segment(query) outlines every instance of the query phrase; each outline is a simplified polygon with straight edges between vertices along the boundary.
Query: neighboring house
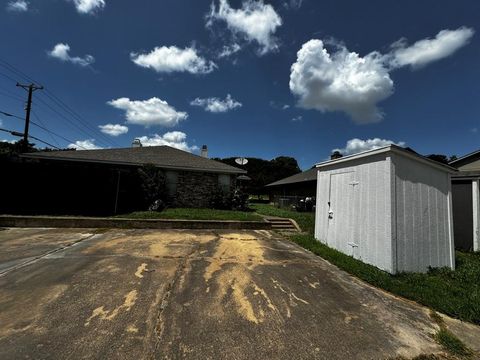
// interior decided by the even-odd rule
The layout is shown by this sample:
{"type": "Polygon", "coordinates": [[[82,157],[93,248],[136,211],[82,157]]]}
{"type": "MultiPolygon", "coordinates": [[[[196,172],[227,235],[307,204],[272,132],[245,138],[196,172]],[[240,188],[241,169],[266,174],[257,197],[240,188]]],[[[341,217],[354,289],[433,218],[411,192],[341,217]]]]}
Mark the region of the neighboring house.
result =
{"type": "Polygon", "coordinates": [[[308,170],[271,183],[265,186],[271,196],[304,196],[315,197],[316,190],[317,174],[317,170],[314,168],[308,170]]]}
{"type": "Polygon", "coordinates": [[[3,199],[10,198],[0,204],[0,211],[20,213],[27,211],[39,214],[55,213],[102,214],[120,213],[133,210],[140,196],[137,169],[147,164],[152,165],[162,170],[165,176],[168,195],[172,206],[183,207],[208,207],[214,195],[220,189],[227,191],[236,185],[236,176],[247,173],[244,170],[167,146],[153,146],[112,149],[69,151],[54,151],[30,153],[19,155],[24,160],[5,164],[6,170],[3,183],[7,182],[0,192],[7,190],[16,196],[2,196],[3,199]]]}
{"type": "Polygon", "coordinates": [[[468,251],[480,251],[480,237],[479,235],[480,217],[480,149],[451,162],[450,165],[460,170],[456,175],[452,177],[453,211],[455,240],[455,244],[457,248],[468,251]]]}
{"type": "Polygon", "coordinates": [[[393,274],[401,272],[426,272],[429,267],[447,267],[455,269],[451,194],[451,175],[457,171],[446,165],[430,160],[413,152],[394,145],[385,147],[317,164],[318,178],[316,204],[315,238],[329,246],[360,260],[393,274]]]}

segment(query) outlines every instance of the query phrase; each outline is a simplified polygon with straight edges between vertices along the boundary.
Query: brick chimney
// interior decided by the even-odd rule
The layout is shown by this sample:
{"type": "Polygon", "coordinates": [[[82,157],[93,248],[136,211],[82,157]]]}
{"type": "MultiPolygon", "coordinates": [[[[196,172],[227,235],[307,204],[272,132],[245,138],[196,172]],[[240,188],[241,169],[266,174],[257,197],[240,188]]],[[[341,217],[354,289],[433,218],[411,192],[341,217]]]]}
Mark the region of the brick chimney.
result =
{"type": "Polygon", "coordinates": [[[207,145],[203,145],[201,149],[201,153],[200,156],[206,158],[208,158],[208,150],[207,145]]]}

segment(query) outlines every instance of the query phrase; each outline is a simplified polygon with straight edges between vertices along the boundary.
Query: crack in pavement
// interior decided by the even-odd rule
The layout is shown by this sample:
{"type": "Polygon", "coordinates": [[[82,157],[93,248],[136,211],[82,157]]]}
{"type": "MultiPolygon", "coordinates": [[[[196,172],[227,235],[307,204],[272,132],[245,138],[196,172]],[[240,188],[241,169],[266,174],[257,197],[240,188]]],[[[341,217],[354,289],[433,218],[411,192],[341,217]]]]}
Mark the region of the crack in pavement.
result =
{"type": "Polygon", "coordinates": [[[11,272],[19,269],[33,264],[49,256],[79,244],[80,243],[88,240],[92,240],[95,237],[100,235],[98,234],[93,234],[83,238],[70,243],[58,248],[54,249],[43,254],[30,259],[19,264],[17,264],[0,271],[0,277],[4,276],[11,272]]]}
{"type": "MultiPolygon", "coordinates": [[[[184,256],[182,261],[178,265],[172,280],[168,283],[166,287],[166,291],[160,301],[160,307],[157,316],[157,320],[154,329],[156,336],[156,340],[153,352],[149,358],[154,359],[157,352],[161,344],[164,331],[165,330],[164,323],[165,320],[163,315],[165,310],[170,303],[170,298],[176,286],[182,277],[185,276],[185,270],[187,267],[188,262],[194,259],[193,254],[197,253],[200,247],[200,243],[196,243],[196,245],[191,252],[184,256]]],[[[213,234],[216,236],[215,240],[219,240],[217,234],[213,234]]]]}

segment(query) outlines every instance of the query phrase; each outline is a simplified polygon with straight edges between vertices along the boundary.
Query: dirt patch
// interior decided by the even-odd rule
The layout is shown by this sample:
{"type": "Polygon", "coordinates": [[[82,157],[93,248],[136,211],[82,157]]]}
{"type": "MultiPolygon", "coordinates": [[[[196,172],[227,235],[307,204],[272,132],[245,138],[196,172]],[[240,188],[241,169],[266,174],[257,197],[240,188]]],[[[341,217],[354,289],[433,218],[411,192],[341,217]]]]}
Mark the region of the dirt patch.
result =
{"type": "Polygon", "coordinates": [[[103,309],[105,306],[98,307],[92,311],[92,315],[87,319],[84,325],[89,327],[91,320],[97,317],[102,320],[112,320],[122,311],[129,311],[134,306],[137,299],[137,290],[133,290],[125,295],[124,299],[124,303],[118,306],[111,311],[103,309]]]}
{"type": "Polygon", "coordinates": [[[256,324],[263,322],[265,320],[267,311],[279,313],[266,291],[262,288],[252,279],[251,272],[256,266],[268,263],[264,255],[264,247],[256,237],[250,234],[238,233],[221,234],[216,246],[215,251],[204,273],[204,280],[208,284],[207,293],[214,288],[215,292],[213,296],[213,314],[222,314],[225,301],[233,302],[236,311],[245,319],[256,324]],[[209,284],[214,280],[215,286],[209,284]]]}

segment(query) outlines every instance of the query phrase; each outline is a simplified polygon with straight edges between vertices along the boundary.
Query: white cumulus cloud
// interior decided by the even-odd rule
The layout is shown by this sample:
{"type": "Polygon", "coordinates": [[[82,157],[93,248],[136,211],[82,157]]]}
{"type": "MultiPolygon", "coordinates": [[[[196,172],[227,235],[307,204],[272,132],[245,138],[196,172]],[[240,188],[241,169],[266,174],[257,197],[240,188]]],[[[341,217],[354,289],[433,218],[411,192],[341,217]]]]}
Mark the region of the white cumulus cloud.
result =
{"type": "Polygon", "coordinates": [[[235,43],[231,45],[224,45],[222,49],[218,55],[219,58],[223,58],[228,57],[236,53],[241,50],[241,46],[239,44],[235,43]]]}
{"type": "Polygon", "coordinates": [[[176,148],[181,150],[190,152],[198,150],[198,147],[193,145],[193,146],[188,145],[187,140],[187,136],[185,133],[178,131],[171,131],[173,132],[168,132],[162,135],[156,134],[149,137],[147,136],[138,137],[143,146],[162,146],[164,145],[176,148]]]}
{"type": "Polygon", "coordinates": [[[297,55],[297,61],[292,65],[289,85],[292,93],[298,97],[300,107],[319,110],[323,112],[330,111],[342,111],[351,116],[353,120],[359,123],[365,123],[378,121],[382,119],[382,113],[377,107],[377,103],[393,94],[393,82],[390,77],[387,69],[382,62],[382,57],[377,53],[371,53],[363,57],[340,46],[334,54],[329,53],[321,40],[310,40],[302,46],[297,55]]]}
{"type": "Polygon", "coordinates": [[[212,72],[216,67],[215,63],[207,60],[197,54],[197,50],[193,47],[189,47],[182,49],[175,46],[164,46],[160,47],[155,47],[151,52],[143,54],[133,53],[130,54],[131,60],[137,65],[143,67],[152,69],[158,72],[170,73],[175,72],[188,72],[194,74],[204,74],[212,72]]]}
{"type": "Polygon", "coordinates": [[[72,143],[68,145],[68,148],[72,149],[81,150],[91,150],[102,149],[102,147],[96,145],[94,139],[88,139],[84,140],[79,140],[74,142],[76,143],[72,143]]]}
{"type": "Polygon", "coordinates": [[[174,107],[170,106],[167,102],[156,97],[151,98],[147,100],[131,100],[128,98],[123,97],[118,99],[112,100],[106,103],[118,109],[124,110],[126,113],[126,119],[128,123],[142,125],[146,127],[158,125],[161,126],[175,126],[181,121],[187,119],[188,115],[186,112],[177,111],[174,107]]]}
{"type": "Polygon", "coordinates": [[[105,0],[73,0],[75,6],[78,12],[84,14],[92,14],[99,10],[103,9],[106,5],[105,0]]]}
{"type": "Polygon", "coordinates": [[[331,152],[338,151],[344,156],[358,153],[379,148],[393,144],[403,147],[405,147],[406,143],[401,141],[397,143],[391,140],[376,138],[371,139],[363,140],[357,138],[353,138],[355,139],[348,140],[345,147],[341,149],[333,149],[331,152]]]}
{"type": "Polygon", "coordinates": [[[392,53],[391,65],[394,67],[411,66],[413,68],[420,68],[430,63],[447,57],[451,55],[461,48],[469,43],[474,34],[474,30],[465,26],[455,30],[443,30],[438,33],[434,39],[423,39],[414,43],[413,45],[407,46],[406,39],[402,39],[396,42],[392,45],[393,50],[392,53]]]}
{"type": "Polygon", "coordinates": [[[128,127],[123,125],[117,124],[106,124],[104,125],[99,125],[101,132],[114,137],[124,134],[128,133],[128,127]]]}
{"type": "Polygon", "coordinates": [[[47,52],[49,56],[60,60],[65,62],[69,62],[83,67],[93,64],[95,60],[93,56],[89,55],[85,55],[84,57],[73,57],[69,55],[70,50],[70,46],[68,44],[58,43],[51,51],[47,52]]]}
{"type": "Polygon", "coordinates": [[[9,1],[7,4],[7,7],[6,7],[8,11],[17,12],[24,12],[28,11],[29,7],[29,2],[24,0],[17,0],[13,1],[9,1]]]}
{"type": "Polygon", "coordinates": [[[307,109],[313,109],[325,112],[339,111],[347,114],[358,124],[382,121],[384,115],[377,105],[394,93],[394,83],[390,76],[391,72],[398,68],[406,66],[417,68],[449,56],[459,49],[467,44],[474,33],[473,29],[463,27],[456,30],[441,30],[434,39],[423,39],[408,47],[404,39],[393,43],[391,51],[387,54],[382,54],[376,51],[371,52],[364,56],[351,52],[343,44],[333,44],[331,52],[326,48],[324,42],[318,39],[313,39],[305,43],[298,52],[296,61],[291,67],[289,88],[298,99],[298,106],[307,109]]]}
{"type": "Polygon", "coordinates": [[[264,54],[268,52],[278,49],[278,41],[274,35],[277,30],[282,24],[282,20],[271,4],[264,4],[263,0],[244,0],[240,9],[236,9],[232,8],[227,0],[219,0],[218,8],[212,3],[210,12],[207,17],[207,26],[211,26],[215,20],[224,21],[227,25],[228,29],[232,32],[234,36],[240,36],[250,42],[255,41],[260,47],[260,54],[264,54]]]}
{"type": "Polygon", "coordinates": [[[227,94],[227,97],[223,100],[219,98],[214,97],[208,98],[197,98],[189,103],[193,106],[198,106],[202,107],[206,111],[214,113],[221,113],[229,111],[242,106],[243,104],[232,98],[230,94],[227,94]]]}

